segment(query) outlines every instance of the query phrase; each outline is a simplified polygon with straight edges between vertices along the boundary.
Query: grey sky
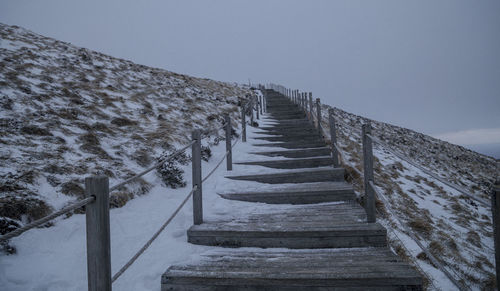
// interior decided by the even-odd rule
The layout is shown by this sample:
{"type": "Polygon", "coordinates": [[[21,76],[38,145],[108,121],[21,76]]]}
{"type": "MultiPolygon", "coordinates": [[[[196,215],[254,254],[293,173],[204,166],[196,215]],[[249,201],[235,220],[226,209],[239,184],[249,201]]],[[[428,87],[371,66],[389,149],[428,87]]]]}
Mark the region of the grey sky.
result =
{"type": "MultiPolygon", "coordinates": [[[[451,132],[500,127],[500,1],[441,0],[417,1],[358,1],[354,0],[336,1],[200,1],[145,1],[49,0],[43,1],[1,0],[0,5],[0,21],[9,24],[16,24],[38,33],[143,64],[201,77],[245,83],[250,79],[254,82],[273,82],[311,92],[326,103],[360,115],[406,127],[433,135],[451,132]]],[[[492,137],[491,143],[500,141],[499,137],[492,137]]]]}

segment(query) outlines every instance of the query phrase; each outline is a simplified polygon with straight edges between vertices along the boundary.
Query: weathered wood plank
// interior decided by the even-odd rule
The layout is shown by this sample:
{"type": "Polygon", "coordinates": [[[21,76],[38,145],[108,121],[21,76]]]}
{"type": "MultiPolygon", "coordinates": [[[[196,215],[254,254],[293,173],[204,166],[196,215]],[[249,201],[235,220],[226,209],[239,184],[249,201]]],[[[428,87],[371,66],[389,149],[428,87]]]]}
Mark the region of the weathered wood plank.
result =
{"type": "Polygon", "coordinates": [[[325,169],[321,168],[319,169],[309,169],[306,171],[299,172],[295,171],[286,171],[278,173],[264,174],[256,175],[234,176],[226,176],[226,178],[237,180],[242,180],[253,181],[272,184],[293,183],[321,182],[330,181],[342,181],[344,178],[345,170],[342,168],[337,168],[325,169]]]}

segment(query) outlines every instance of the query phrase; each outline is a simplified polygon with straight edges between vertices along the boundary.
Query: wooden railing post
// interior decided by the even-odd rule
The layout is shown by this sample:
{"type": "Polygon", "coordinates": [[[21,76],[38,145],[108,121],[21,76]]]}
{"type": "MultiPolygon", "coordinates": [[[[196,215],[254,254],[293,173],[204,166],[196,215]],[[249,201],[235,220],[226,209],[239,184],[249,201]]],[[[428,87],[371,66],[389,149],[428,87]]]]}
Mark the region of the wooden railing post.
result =
{"type": "Polygon", "coordinates": [[[332,147],[332,155],[334,167],[339,167],[339,163],[338,152],[336,146],[337,142],[336,131],[336,127],[333,108],[329,108],[328,112],[329,114],[329,118],[330,132],[332,147]]]}
{"type": "Polygon", "coordinates": [[[320,98],[316,98],[316,103],[317,119],[318,125],[317,123],[317,128],[320,135],[322,134],[321,129],[321,119],[322,121],[321,109],[320,98]]]}
{"type": "Polygon", "coordinates": [[[254,98],[251,98],[250,105],[250,125],[253,126],[254,124],[254,112],[253,114],[254,106],[254,98]]]}
{"type": "Polygon", "coordinates": [[[86,233],[87,255],[88,291],[111,290],[112,281],[111,280],[111,264],[110,241],[109,203],[109,179],[105,176],[93,176],[85,178],[85,193],[86,197],[95,196],[95,201],[85,206],[86,212],[86,233]]]}
{"type": "Polygon", "coordinates": [[[242,129],[241,127],[242,133],[242,142],[246,142],[246,108],[247,105],[243,105],[241,109],[241,123],[242,129]]]}
{"type": "Polygon", "coordinates": [[[310,116],[310,120],[314,125],[313,116],[313,105],[312,92],[309,92],[309,104],[310,116]]]}
{"type": "Polygon", "coordinates": [[[500,285],[500,254],[499,250],[500,246],[500,181],[496,181],[492,193],[491,192],[492,219],[494,238],[495,255],[496,275],[496,279],[497,289],[500,285]]]}
{"type": "Polygon", "coordinates": [[[307,93],[303,92],[301,94],[301,103],[300,101],[301,105],[301,109],[304,110],[305,106],[304,97],[304,95],[307,93]]]}
{"type": "Polygon", "coordinates": [[[230,171],[232,170],[232,149],[231,144],[232,140],[232,136],[231,132],[232,128],[231,123],[231,119],[229,114],[225,114],[225,124],[226,122],[225,130],[226,148],[227,158],[226,156],[227,166],[227,170],[230,171]]]}
{"type": "Polygon", "coordinates": [[[363,154],[364,178],[365,200],[365,210],[367,214],[367,223],[373,223],[376,221],[375,212],[375,195],[374,190],[369,183],[374,181],[373,164],[372,139],[366,135],[371,135],[371,123],[366,123],[362,125],[362,136],[363,154]]]}
{"type": "Polygon", "coordinates": [[[307,93],[304,93],[304,95],[303,99],[304,105],[303,110],[307,118],[308,114],[308,106],[307,97],[307,93]]]}
{"type": "Polygon", "coordinates": [[[260,106],[259,101],[259,100],[256,96],[254,99],[255,99],[256,111],[256,119],[260,119],[259,114],[259,104],[260,106]]]}
{"type": "Polygon", "coordinates": [[[263,110],[263,96],[259,96],[258,98],[259,102],[260,114],[262,115],[264,111],[263,110]]]}
{"type": "Polygon", "coordinates": [[[203,223],[202,193],[201,153],[201,134],[200,130],[194,130],[192,133],[192,140],[195,141],[192,146],[192,186],[197,187],[193,194],[193,219],[195,226],[203,223]]]}

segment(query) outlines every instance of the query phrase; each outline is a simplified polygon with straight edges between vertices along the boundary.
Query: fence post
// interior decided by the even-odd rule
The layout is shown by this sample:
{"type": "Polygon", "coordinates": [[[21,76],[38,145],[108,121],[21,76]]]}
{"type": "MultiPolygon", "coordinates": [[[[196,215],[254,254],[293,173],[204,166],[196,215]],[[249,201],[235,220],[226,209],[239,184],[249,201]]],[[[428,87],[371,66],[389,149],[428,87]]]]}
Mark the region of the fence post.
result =
{"type": "Polygon", "coordinates": [[[338,153],[337,149],[335,145],[337,144],[336,131],[336,127],[333,108],[329,108],[328,112],[329,114],[329,118],[330,132],[332,147],[332,155],[334,167],[339,167],[339,162],[338,153]]]}
{"type": "Polygon", "coordinates": [[[373,223],[376,221],[375,212],[375,193],[370,184],[370,180],[372,183],[374,178],[373,171],[373,163],[372,142],[371,138],[366,135],[371,135],[371,123],[366,123],[362,125],[362,133],[363,155],[364,177],[365,199],[365,210],[367,214],[367,223],[373,223]]]}
{"type": "Polygon", "coordinates": [[[322,118],[321,111],[320,98],[316,98],[316,103],[317,119],[318,125],[317,123],[317,128],[320,135],[322,134],[321,129],[321,122],[322,118]]]}
{"type": "Polygon", "coordinates": [[[308,106],[307,97],[307,93],[305,93],[303,98],[304,106],[303,110],[307,118],[308,114],[308,106]]]}
{"type": "Polygon", "coordinates": [[[242,129],[241,127],[242,133],[242,142],[246,142],[246,109],[246,105],[243,105],[241,109],[241,123],[242,129]]]}
{"type": "Polygon", "coordinates": [[[260,119],[259,116],[259,100],[256,96],[254,99],[256,104],[256,119],[260,119]]]}
{"type": "Polygon", "coordinates": [[[227,170],[230,171],[232,170],[232,146],[231,148],[232,137],[231,132],[232,128],[231,123],[231,119],[229,114],[225,114],[225,124],[226,122],[225,130],[226,148],[227,158],[226,156],[227,166],[227,170]]]}
{"type": "Polygon", "coordinates": [[[254,108],[254,98],[251,98],[250,101],[250,125],[253,126],[254,122],[254,116],[253,112],[254,108]]]}
{"type": "Polygon", "coordinates": [[[494,186],[493,190],[491,194],[492,214],[492,220],[494,236],[495,257],[496,275],[496,279],[497,289],[500,285],[500,254],[499,250],[500,246],[500,228],[499,230],[500,224],[500,181],[497,180],[494,186]]]}
{"type": "Polygon", "coordinates": [[[313,105],[312,92],[309,92],[309,102],[310,118],[311,121],[314,125],[313,116],[313,105]]]}
{"type": "Polygon", "coordinates": [[[301,105],[301,109],[304,110],[305,106],[304,108],[305,104],[304,101],[304,96],[306,93],[304,92],[302,93],[301,94],[300,103],[301,105]]]}
{"type": "Polygon", "coordinates": [[[87,267],[88,279],[88,291],[112,290],[111,273],[110,233],[109,212],[109,179],[105,176],[93,176],[85,178],[85,193],[86,197],[95,196],[95,201],[85,206],[86,212],[87,267]]]}
{"type": "Polygon", "coordinates": [[[258,96],[258,99],[260,111],[261,116],[263,113],[263,96],[258,96]]]}
{"type": "Polygon", "coordinates": [[[192,133],[192,140],[195,141],[192,146],[192,186],[197,188],[193,194],[193,219],[195,226],[203,223],[202,195],[202,189],[201,156],[201,134],[200,130],[194,130],[192,133]]]}

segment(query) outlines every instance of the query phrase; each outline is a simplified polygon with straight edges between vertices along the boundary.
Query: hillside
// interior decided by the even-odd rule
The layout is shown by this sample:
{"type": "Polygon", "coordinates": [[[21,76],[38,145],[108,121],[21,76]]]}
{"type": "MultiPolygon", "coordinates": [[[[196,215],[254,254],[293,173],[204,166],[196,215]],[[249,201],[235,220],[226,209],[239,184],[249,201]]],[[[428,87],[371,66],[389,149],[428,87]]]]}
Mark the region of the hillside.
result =
{"type": "MultiPolygon", "coordinates": [[[[237,119],[237,106],[241,100],[255,93],[241,86],[178,74],[161,69],[143,66],[39,35],[18,27],[0,24],[0,186],[0,234],[4,233],[62,207],[70,202],[83,197],[82,183],[85,176],[102,173],[110,177],[110,185],[124,179],[152,164],[158,158],[186,142],[194,128],[207,129],[220,127],[223,121],[223,114],[228,113],[237,119]]],[[[151,186],[145,179],[115,193],[111,198],[112,207],[119,207],[135,196],[147,193],[151,186]]]]}

